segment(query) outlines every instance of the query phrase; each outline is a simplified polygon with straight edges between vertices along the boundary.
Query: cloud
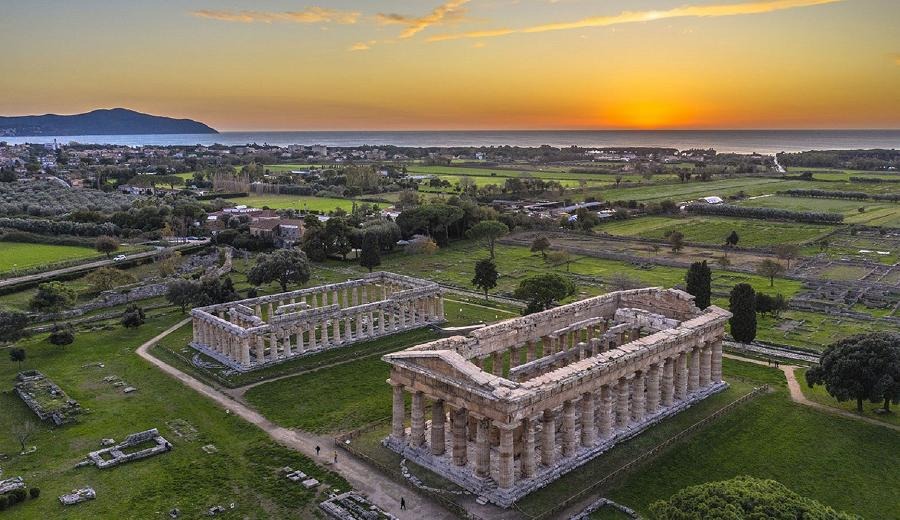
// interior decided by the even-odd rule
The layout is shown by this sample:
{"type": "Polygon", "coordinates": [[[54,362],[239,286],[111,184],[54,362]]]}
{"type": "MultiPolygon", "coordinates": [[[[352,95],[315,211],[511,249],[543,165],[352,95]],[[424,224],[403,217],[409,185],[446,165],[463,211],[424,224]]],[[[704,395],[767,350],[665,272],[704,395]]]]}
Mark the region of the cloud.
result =
{"type": "Polygon", "coordinates": [[[350,46],[348,50],[353,51],[366,51],[371,49],[377,42],[376,40],[371,40],[366,42],[357,42],[350,46]]]}
{"type": "Polygon", "coordinates": [[[393,13],[378,13],[375,20],[382,25],[403,25],[407,28],[400,34],[400,38],[406,39],[414,36],[420,32],[432,26],[439,25],[453,21],[459,21],[465,16],[466,10],[465,5],[471,0],[449,0],[434,9],[428,14],[420,17],[414,17],[393,13]]]}
{"type": "Polygon", "coordinates": [[[313,6],[300,11],[273,12],[248,10],[235,11],[223,10],[195,10],[190,13],[196,17],[229,22],[251,23],[258,22],[266,23],[281,22],[301,23],[305,24],[324,23],[355,24],[361,16],[360,12],[338,10],[313,6]]]}
{"type": "Polygon", "coordinates": [[[624,11],[618,14],[585,18],[569,22],[550,23],[515,29],[507,28],[438,35],[428,38],[430,42],[477,38],[499,37],[514,34],[524,34],[587,28],[612,26],[622,24],[653,21],[665,19],[693,17],[698,18],[759,14],[790,9],[836,3],[845,0],[758,0],[756,1],[715,5],[683,6],[665,10],[635,11],[624,11]]]}

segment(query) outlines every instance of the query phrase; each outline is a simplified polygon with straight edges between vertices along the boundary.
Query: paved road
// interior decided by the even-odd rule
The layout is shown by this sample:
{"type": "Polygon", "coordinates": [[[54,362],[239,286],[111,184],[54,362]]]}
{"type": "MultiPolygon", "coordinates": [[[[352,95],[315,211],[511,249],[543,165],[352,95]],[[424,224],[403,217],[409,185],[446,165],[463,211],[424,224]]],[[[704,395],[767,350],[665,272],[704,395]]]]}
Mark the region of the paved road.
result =
{"type": "MultiPolygon", "coordinates": [[[[64,268],[17,277],[0,280],[0,288],[16,286],[22,284],[37,282],[53,279],[63,275],[87,271],[110,265],[118,264],[114,260],[110,259],[101,260],[75,265],[64,268]]],[[[164,249],[160,248],[149,251],[127,255],[127,262],[156,256],[164,249]]],[[[178,245],[170,249],[176,250],[209,242],[208,240],[178,245]]]]}
{"type": "MultiPolygon", "coordinates": [[[[865,422],[876,425],[892,429],[896,431],[900,431],[900,426],[895,425],[881,421],[872,418],[859,415],[850,411],[829,406],[809,400],[802,392],[801,383],[796,379],[794,370],[802,367],[781,364],[779,367],[784,374],[786,378],[791,399],[795,402],[815,409],[823,412],[865,422]]],[[[746,358],[730,354],[724,354],[724,357],[750,363],[761,365],[772,366],[767,363],[756,359],[746,358]]]]}
{"type": "Polygon", "coordinates": [[[341,474],[357,490],[367,495],[375,504],[401,519],[429,520],[452,519],[456,517],[412,488],[403,485],[381,474],[342,451],[338,455],[338,464],[330,464],[335,450],[330,448],[334,441],[329,437],[321,437],[276,425],[254,410],[229,396],[149,354],[149,349],[163,338],[191,321],[188,317],[137,348],[138,355],[185,385],[212,400],[218,405],[262,429],[275,441],[285,446],[296,450],[315,460],[319,460],[331,470],[341,474]],[[405,498],[408,510],[400,511],[399,501],[401,496],[405,498]],[[314,449],[317,445],[323,447],[323,456],[317,459],[314,449]]]}

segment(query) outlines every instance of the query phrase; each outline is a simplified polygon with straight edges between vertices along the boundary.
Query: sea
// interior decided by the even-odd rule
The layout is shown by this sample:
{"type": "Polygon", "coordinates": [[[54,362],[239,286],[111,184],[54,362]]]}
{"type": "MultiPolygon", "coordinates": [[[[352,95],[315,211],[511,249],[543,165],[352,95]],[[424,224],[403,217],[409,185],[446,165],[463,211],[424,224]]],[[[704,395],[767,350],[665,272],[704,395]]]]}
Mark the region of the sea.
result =
{"type": "Polygon", "coordinates": [[[503,146],[536,147],[543,145],[558,147],[578,146],[591,148],[612,147],[667,147],[682,150],[694,148],[712,148],[719,152],[774,154],[780,152],[833,149],[900,149],[900,130],[731,130],[573,131],[257,131],[249,132],[231,131],[214,134],[116,135],[0,137],[0,141],[12,144],[30,143],[39,144],[57,142],[61,144],[71,143],[121,145],[131,146],[200,145],[219,144],[233,146],[252,144],[284,146],[291,145],[322,145],[332,147],[355,147],[364,145],[414,147],[458,147],[503,146]]]}

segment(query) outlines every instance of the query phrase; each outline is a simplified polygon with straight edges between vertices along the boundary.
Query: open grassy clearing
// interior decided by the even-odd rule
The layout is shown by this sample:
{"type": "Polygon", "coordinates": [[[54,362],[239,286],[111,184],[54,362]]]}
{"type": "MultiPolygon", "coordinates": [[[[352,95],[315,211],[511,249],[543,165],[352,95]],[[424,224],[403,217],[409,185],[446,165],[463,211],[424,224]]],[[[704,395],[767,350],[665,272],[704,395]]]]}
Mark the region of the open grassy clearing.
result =
{"type": "MultiPolygon", "coordinates": [[[[758,315],[758,326],[757,339],[765,341],[802,347],[818,350],[823,350],[828,345],[840,339],[856,334],[877,331],[892,331],[896,329],[891,324],[878,321],[864,321],[851,318],[830,316],[806,311],[789,310],[781,313],[779,318],[763,315],[758,315]]],[[[773,294],[778,291],[766,290],[766,293],[773,294]]]]}
{"type": "Polygon", "coordinates": [[[260,208],[267,207],[273,209],[292,209],[306,211],[330,212],[338,208],[348,211],[352,209],[354,201],[350,199],[345,199],[321,197],[289,195],[267,194],[252,194],[248,197],[238,199],[234,199],[236,203],[253,207],[260,208]]]}
{"type": "MultiPolygon", "coordinates": [[[[593,182],[614,183],[616,175],[620,175],[623,181],[640,182],[644,179],[637,174],[574,173],[563,171],[531,170],[517,170],[501,168],[479,168],[444,166],[427,166],[413,165],[407,167],[407,172],[411,174],[448,176],[457,177],[468,176],[474,179],[479,178],[495,179],[494,184],[502,184],[505,178],[531,178],[547,180],[570,181],[578,181],[582,179],[593,182]]],[[[675,175],[669,174],[653,175],[653,179],[674,179],[675,175]]]]}
{"type": "MultiPolygon", "coordinates": [[[[106,255],[98,252],[92,248],[75,246],[9,242],[0,242],[0,274],[14,275],[15,271],[47,266],[60,263],[67,262],[105,259],[106,255]]],[[[141,249],[135,247],[125,246],[114,254],[127,254],[141,249]]]]}
{"type": "MultiPolygon", "coordinates": [[[[692,485],[746,475],[777,480],[799,494],[811,497],[835,508],[859,514],[867,518],[896,518],[900,473],[894,470],[900,462],[900,434],[885,428],[826,414],[791,402],[783,386],[777,386],[775,392],[752,400],[712,424],[690,439],[667,450],[656,459],[613,483],[598,493],[646,514],[648,505],[656,500],[668,497],[680,489],[692,485]]],[[[765,367],[740,367],[743,376],[761,380],[771,378],[776,371],[765,367]]],[[[747,364],[725,359],[725,374],[730,383],[736,366],[747,364]]]]}
{"type": "Polygon", "coordinates": [[[844,223],[863,224],[877,226],[896,227],[900,226],[900,204],[885,202],[861,201],[838,199],[795,197],[784,195],[767,196],[744,201],[739,204],[747,206],[786,209],[796,211],[813,211],[835,213],[842,213],[845,217],[844,223]],[[860,208],[864,209],[861,213],[860,208]]]}
{"type": "Polygon", "coordinates": [[[678,231],[683,232],[686,241],[714,245],[722,245],[731,231],[736,231],[740,238],[739,245],[749,247],[764,247],[784,243],[797,244],[816,240],[834,231],[836,226],[786,222],[752,220],[748,219],[710,216],[670,217],[658,216],[639,217],[640,218],[609,222],[596,227],[594,230],[614,235],[656,239],[664,239],[667,232],[678,231]]]}
{"type": "MultiPolygon", "coordinates": [[[[23,475],[30,485],[42,488],[41,498],[8,509],[7,515],[17,518],[156,518],[176,505],[187,519],[201,517],[210,506],[235,504],[235,510],[227,512],[226,518],[265,518],[314,515],[316,494],[280,477],[278,469],[289,464],[343,490],[349,489],[344,479],[318,468],[308,458],[272,443],[264,433],[159,372],[134,354],[135,348],[182,318],[173,313],[152,318],[136,331],[116,327],[78,334],[75,343],[66,347],[51,346],[42,335],[20,342],[29,355],[23,369],[37,369],[45,373],[90,412],[81,416],[80,423],[50,430],[42,424],[39,434],[29,443],[38,447],[37,452],[24,456],[16,455],[20,449],[9,434],[0,435],[0,451],[10,457],[3,461],[4,476],[23,475]],[[99,449],[101,438],[112,437],[121,441],[129,433],[155,427],[174,445],[170,453],[104,470],[91,467],[77,469],[73,466],[91,450],[99,449]],[[81,486],[90,485],[98,492],[98,499],[69,509],[59,504],[55,497],[81,486]],[[102,380],[107,375],[116,375],[139,390],[129,395],[102,380]],[[210,443],[219,451],[209,455],[200,448],[210,443]],[[176,424],[178,420],[187,422],[189,429],[176,424]],[[104,368],[86,365],[102,361],[104,368]]],[[[6,432],[12,423],[31,416],[21,401],[8,391],[18,366],[5,361],[0,366],[0,377],[5,391],[0,396],[0,431],[6,432]]]]}

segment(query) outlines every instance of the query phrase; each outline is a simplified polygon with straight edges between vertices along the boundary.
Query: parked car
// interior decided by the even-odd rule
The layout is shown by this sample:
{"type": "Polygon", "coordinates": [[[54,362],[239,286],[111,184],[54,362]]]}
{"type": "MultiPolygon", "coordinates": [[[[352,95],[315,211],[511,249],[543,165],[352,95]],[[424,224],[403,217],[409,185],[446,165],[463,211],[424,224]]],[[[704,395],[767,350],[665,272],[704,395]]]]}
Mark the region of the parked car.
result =
{"type": "Polygon", "coordinates": [[[123,261],[127,258],[126,255],[122,254],[115,256],[113,259],[114,262],[119,262],[123,261]]]}

